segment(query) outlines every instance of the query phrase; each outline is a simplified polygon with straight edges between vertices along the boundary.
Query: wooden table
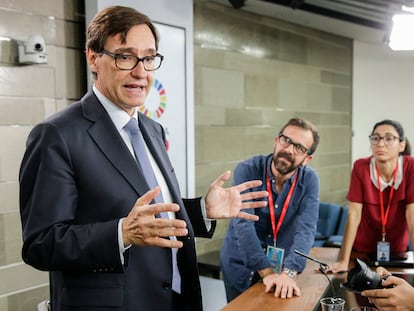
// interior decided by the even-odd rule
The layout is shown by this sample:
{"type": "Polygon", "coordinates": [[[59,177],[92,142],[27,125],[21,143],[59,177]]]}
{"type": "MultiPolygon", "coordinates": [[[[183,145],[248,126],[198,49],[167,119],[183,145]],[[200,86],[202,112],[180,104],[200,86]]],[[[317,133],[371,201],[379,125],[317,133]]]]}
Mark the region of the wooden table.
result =
{"type": "MultiPolygon", "coordinates": [[[[271,293],[264,293],[265,287],[261,282],[254,285],[223,308],[222,311],[255,311],[259,310],[262,311],[296,311],[307,311],[314,310],[324,292],[329,285],[326,276],[319,272],[319,264],[307,259],[306,269],[297,277],[297,283],[301,290],[301,296],[288,299],[277,298],[271,293]]],[[[336,262],[339,252],[339,248],[316,247],[311,249],[310,255],[315,258],[328,264],[336,262]]],[[[347,297],[347,302],[349,299],[348,307],[357,304],[353,293],[349,292],[350,297],[347,297]]],[[[397,272],[414,273],[414,269],[395,269],[388,269],[397,272]]],[[[347,273],[334,275],[339,278],[346,283],[347,273]]],[[[329,276],[334,277],[331,273],[329,276]]]]}

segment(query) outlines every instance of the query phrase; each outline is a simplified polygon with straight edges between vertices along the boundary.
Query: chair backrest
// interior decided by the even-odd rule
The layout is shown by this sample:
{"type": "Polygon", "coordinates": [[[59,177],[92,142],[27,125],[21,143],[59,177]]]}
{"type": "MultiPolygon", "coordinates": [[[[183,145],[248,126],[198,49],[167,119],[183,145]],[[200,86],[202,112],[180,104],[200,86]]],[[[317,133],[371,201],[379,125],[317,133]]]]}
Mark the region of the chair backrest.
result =
{"type": "Polygon", "coordinates": [[[319,202],[319,216],[317,224],[317,234],[324,236],[336,235],[340,215],[342,207],[339,204],[323,202],[319,202]]]}
{"type": "Polygon", "coordinates": [[[338,226],[336,231],[336,235],[343,235],[344,231],[348,216],[348,212],[349,206],[347,205],[342,208],[342,209],[340,218],[338,226]]]}

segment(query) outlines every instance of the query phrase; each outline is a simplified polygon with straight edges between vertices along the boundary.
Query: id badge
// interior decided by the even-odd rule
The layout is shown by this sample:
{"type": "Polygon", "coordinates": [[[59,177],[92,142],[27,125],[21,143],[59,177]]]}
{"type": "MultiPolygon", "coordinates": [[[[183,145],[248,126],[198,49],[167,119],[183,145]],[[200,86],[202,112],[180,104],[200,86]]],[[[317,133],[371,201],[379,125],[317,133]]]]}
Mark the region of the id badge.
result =
{"type": "Polygon", "coordinates": [[[377,242],[377,261],[390,261],[390,243],[386,241],[379,241],[381,242],[377,242]]]}
{"type": "Polygon", "coordinates": [[[274,246],[268,245],[266,255],[267,257],[270,262],[272,268],[276,273],[280,273],[282,269],[284,253],[284,249],[278,248],[274,246]]]}

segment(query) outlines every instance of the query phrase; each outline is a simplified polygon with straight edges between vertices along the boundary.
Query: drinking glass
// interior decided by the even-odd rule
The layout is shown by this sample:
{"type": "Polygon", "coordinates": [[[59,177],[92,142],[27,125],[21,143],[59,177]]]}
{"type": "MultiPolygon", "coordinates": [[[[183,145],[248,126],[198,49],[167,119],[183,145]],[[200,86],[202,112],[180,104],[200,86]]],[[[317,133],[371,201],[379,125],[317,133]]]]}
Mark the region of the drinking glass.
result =
{"type": "Polygon", "coordinates": [[[344,311],[345,301],[343,298],[327,297],[320,299],[320,302],[322,311],[344,311]]]}

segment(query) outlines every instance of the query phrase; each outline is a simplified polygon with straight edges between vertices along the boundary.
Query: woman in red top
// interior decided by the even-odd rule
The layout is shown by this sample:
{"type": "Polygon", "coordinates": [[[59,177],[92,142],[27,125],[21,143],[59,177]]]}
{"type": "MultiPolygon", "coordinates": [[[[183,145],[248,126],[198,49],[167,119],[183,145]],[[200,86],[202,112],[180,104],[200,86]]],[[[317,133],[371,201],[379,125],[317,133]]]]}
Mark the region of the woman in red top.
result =
{"type": "Polygon", "coordinates": [[[352,250],[367,254],[377,254],[377,243],[382,241],[389,245],[389,249],[391,253],[403,252],[407,251],[409,240],[414,241],[414,158],[410,156],[410,147],[400,123],[392,120],[383,120],[375,125],[369,138],[371,143],[372,153],[371,157],[357,160],[354,164],[349,191],[347,197],[349,204],[348,218],[344,234],[340,256],[338,262],[329,267],[333,273],[348,270],[349,261],[352,250]]]}

